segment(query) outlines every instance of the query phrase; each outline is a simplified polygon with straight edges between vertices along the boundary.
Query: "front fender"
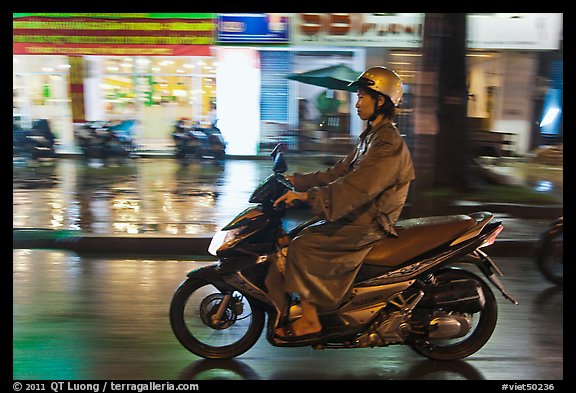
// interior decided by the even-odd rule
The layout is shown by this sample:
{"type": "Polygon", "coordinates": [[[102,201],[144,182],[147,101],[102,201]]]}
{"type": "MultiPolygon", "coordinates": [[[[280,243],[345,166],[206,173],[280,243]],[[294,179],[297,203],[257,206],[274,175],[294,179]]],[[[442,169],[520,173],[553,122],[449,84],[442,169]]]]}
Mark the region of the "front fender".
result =
{"type": "Polygon", "coordinates": [[[224,282],[222,274],[219,268],[220,264],[218,263],[198,268],[191,271],[187,274],[188,280],[198,280],[206,282],[211,284],[215,287],[220,291],[224,293],[225,292],[233,291],[235,289],[224,282]]]}
{"type": "Polygon", "coordinates": [[[197,268],[191,271],[186,276],[190,278],[205,279],[214,279],[219,276],[218,271],[219,264],[213,264],[197,268]]]}

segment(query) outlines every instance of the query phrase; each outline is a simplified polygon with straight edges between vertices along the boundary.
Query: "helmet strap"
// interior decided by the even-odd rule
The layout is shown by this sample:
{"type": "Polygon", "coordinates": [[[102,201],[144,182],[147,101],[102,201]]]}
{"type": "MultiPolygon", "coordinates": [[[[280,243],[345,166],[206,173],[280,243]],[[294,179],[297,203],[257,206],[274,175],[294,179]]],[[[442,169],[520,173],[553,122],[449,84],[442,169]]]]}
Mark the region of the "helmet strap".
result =
{"type": "Polygon", "coordinates": [[[384,105],[381,107],[378,106],[378,103],[379,97],[377,97],[374,104],[374,108],[373,113],[368,120],[368,123],[371,125],[374,120],[381,114],[383,113],[384,105]]]}
{"type": "Polygon", "coordinates": [[[367,134],[369,134],[372,128],[373,122],[379,115],[384,113],[385,103],[381,106],[377,105],[379,104],[379,98],[384,96],[380,94],[369,89],[365,89],[365,90],[370,92],[371,91],[375,93],[374,95],[370,94],[374,99],[374,107],[373,114],[368,118],[367,123],[367,127],[364,131],[360,136],[361,140],[365,138],[367,134]]]}
{"type": "Polygon", "coordinates": [[[374,110],[373,113],[367,121],[367,127],[360,137],[362,140],[369,134],[371,130],[373,125],[373,121],[380,115],[380,111],[378,105],[378,101],[376,101],[374,106],[374,110]]]}

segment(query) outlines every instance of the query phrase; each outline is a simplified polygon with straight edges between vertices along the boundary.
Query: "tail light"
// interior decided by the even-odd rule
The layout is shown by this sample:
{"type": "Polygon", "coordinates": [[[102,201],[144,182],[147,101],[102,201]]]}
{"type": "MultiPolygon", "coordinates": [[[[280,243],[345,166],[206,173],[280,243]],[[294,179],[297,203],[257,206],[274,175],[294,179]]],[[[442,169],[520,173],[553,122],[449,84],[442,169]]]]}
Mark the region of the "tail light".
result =
{"type": "Polygon", "coordinates": [[[503,225],[500,225],[494,232],[489,235],[479,247],[479,248],[486,247],[492,245],[495,241],[500,232],[504,229],[503,225]]]}

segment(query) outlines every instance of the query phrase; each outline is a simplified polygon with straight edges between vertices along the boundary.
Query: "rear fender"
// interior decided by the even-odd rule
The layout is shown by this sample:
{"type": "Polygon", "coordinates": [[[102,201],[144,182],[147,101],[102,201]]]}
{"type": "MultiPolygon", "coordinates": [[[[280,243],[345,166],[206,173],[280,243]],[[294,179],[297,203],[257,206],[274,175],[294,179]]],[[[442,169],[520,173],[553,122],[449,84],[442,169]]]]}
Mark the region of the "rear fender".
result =
{"type": "Polygon", "coordinates": [[[493,260],[485,253],[479,249],[476,249],[475,251],[467,255],[467,258],[463,261],[476,265],[478,268],[487,278],[503,295],[507,299],[514,304],[518,305],[518,302],[506,289],[501,282],[498,276],[504,276],[493,260]]]}

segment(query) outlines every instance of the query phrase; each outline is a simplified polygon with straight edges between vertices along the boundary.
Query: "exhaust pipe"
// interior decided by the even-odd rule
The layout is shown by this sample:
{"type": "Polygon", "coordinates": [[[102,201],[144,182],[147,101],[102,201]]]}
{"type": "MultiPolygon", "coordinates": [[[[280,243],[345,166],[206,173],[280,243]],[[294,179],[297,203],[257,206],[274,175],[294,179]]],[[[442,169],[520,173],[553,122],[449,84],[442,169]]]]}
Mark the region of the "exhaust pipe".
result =
{"type": "Polygon", "coordinates": [[[440,284],[436,286],[425,288],[425,294],[418,305],[419,307],[441,309],[448,311],[456,311],[466,313],[474,313],[482,310],[485,303],[485,297],[481,287],[477,281],[470,279],[463,279],[461,280],[455,280],[440,284]]]}

